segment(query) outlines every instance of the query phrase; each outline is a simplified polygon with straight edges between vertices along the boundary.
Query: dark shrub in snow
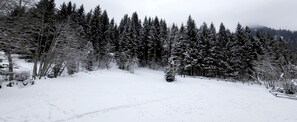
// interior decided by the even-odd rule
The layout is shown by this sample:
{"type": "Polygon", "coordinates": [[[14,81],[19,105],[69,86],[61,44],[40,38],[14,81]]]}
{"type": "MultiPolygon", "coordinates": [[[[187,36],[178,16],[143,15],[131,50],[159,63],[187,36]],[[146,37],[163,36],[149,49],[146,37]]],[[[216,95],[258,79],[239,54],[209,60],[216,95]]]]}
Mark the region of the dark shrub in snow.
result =
{"type": "Polygon", "coordinates": [[[166,80],[167,82],[171,82],[175,81],[175,76],[171,74],[167,74],[166,76],[166,80]]]}
{"type": "Polygon", "coordinates": [[[14,82],[11,82],[7,84],[7,87],[13,87],[14,86],[14,82]]]}
{"type": "Polygon", "coordinates": [[[173,65],[172,67],[171,65],[167,67],[165,72],[166,74],[165,73],[165,78],[167,82],[171,82],[175,81],[175,71],[173,67],[173,65]]]}
{"type": "Polygon", "coordinates": [[[20,81],[24,81],[28,79],[29,79],[30,75],[30,73],[28,72],[22,72],[20,73],[16,73],[14,77],[15,80],[20,81]]]}

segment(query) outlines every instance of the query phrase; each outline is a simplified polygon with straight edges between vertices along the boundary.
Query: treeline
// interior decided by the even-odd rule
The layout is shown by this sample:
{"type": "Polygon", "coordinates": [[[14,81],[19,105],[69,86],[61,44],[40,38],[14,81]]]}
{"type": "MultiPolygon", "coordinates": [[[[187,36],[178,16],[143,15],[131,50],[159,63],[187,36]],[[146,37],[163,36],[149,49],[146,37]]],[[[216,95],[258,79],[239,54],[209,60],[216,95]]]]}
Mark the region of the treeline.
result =
{"type": "MultiPolygon", "coordinates": [[[[262,33],[266,33],[271,35],[273,37],[277,38],[281,38],[287,42],[287,48],[293,52],[297,52],[297,31],[293,31],[282,29],[278,29],[278,30],[267,27],[261,26],[257,27],[253,27],[252,30],[253,35],[255,35],[260,32],[262,33]]],[[[292,60],[294,65],[295,64],[297,63],[297,58],[295,55],[292,60]]]]}
{"type": "MultiPolygon", "coordinates": [[[[234,33],[227,29],[222,23],[217,31],[213,24],[208,25],[204,22],[199,28],[193,19],[189,16],[187,23],[179,27],[176,25],[168,26],[165,20],[157,17],[145,17],[142,23],[136,12],[131,16],[125,15],[118,26],[114,20],[109,18],[107,11],[102,11],[100,6],[86,13],[83,6],[78,7],[72,3],[64,3],[57,9],[53,0],[41,0],[32,6],[24,5],[22,0],[16,0],[21,3],[12,8],[14,9],[2,11],[0,22],[0,30],[1,50],[5,52],[8,58],[14,53],[26,55],[32,58],[34,65],[32,72],[33,77],[44,77],[50,74],[57,78],[64,72],[71,74],[84,70],[91,71],[102,68],[110,68],[110,62],[116,62],[119,68],[133,72],[134,67],[139,66],[154,69],[165,69],[165,76],[167,81],[174,81],[177,74],[184,76],[201,76],[217,78],[240,80],[245,82],[250,81],[263,81],[267,87],[285,86],[288,92],[294,91],[291,80],[296,78],[296,67],[294,63],[295,56],[291,49],[287,47],[288,43],[282,38],[277,38],[268,34],[259,32],[253,35],[249,27],[242,27],[239,23],[234,33]]],[[[10,57],[10,66],[9,70],[13,73],[13,64],[10,57]]]]}
{"type": "Polygon", "coordinates": [[[255,34],[258,32],[270,33],[268,34],[273,35],[278,37],[281,37],[290,42],[292,42],[297,43],[297,31],[293,31],[282,29],[275,29],[263,26],[259,26],[257,27],[253,27],[252,30],[253,30],[252,33],[255,34]]]}

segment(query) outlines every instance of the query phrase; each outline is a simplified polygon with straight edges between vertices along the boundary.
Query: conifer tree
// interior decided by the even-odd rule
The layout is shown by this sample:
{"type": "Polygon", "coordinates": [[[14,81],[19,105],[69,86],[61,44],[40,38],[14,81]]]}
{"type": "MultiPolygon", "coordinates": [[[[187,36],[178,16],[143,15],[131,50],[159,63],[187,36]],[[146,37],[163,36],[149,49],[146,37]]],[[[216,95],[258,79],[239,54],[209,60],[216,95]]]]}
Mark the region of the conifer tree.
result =
{"type": "Polygon", "coordinates": [[[139,55],[138,55],[140,66],[144,67],[145,66],[147,65],[148,61],[148,45],[150,38],[149,34],[150,30],[150,24],[151,26],[150,21],[146,16],[143,23],[143,26],[141,30],[140,36],[139,51],[139,55]]]}
{"type": "Polygon", "coordinates": [[[217,77],[218,63],[221,59],[218,58],[218,54],[217,49],[218,49],[216,31],[215,27],[213,23],[212,22],[209,28],[209,47],[211,47],[207,50],[209,50],[207,62],[209,62],[207,70],[209,71],[208,74],[209,72],[208,76],[213,77],[217,77]]]}
{"type": "Polygon", "coordinates": [[[103,39],[102,34],[103,36],[103,32],[101,30],[101,26],[102,24],[101,19],[102,13],[101,15],[101,10],[100,6],[97,6],[94,10],[92,15],[90,19],[90,28],[89,32],[90,40],[92,43],[94,50],[94,54],[96,62],[98,62],[99,61],[101,57],[100,52],[101,54],[100,49],[100,43],[103,39]]]}
{"type": "Polygon", "coordinates": [[[133,33],[131,43],[134,46],[132,47],[131,48],[131,52],[133,53],[132,56],[134,57],[138,57],[138,47],[140,43],[140,33],[142,26],[141,27],[141,22],[138,17],[138,15],[135,11],[132,15],[131,19],[131,23],[132,35],[133,33]]]}
{"type": "Polygon", "coordinates": [[[185,37],[187,41],[186,44],[189,47],[186,47],[187,49],[186,53],[187,51],[186,60],[185,58],[186,67],[185,67],[188,73],[186,73],[192,76],[196,74],[196,68],[198,61],[198,57],[196,56],[200,55],[198,53],[198,41],[197,28],[194,20],[193,20],[190,15],[187,22],[186,32],[186,36],[185,37]]]}
{"type": "Polygon", "coordinates": [[[172,61],[172,58],[170,58],[166,67],[165,68],[165,78],[167,82],[172,82],[176,80],[175,78],[176,72],[176,65],[173,59],[172,61]]]}
{"type": "Polygon", "coordinates": [[[116,24],[114,19],[111,19],[109,27],[109,31],[108,29],[110,36],[110,47],[109,51],[110,50],[109,52],[116,53],[114,52],[118,51],[119,46],[118,39],[118,34],[119,36],[118,32],[118,28],[116,24]]]}
{"type": "Polygon", "coordinates": [[[177,44],[178,42],[179,31],[178,27],[174,24],[173,24],[170,30],[168,35],[168,39],[166,41],[164,50],[166,50],[166,56],[162,58],[168,58],[165,60],[169,61],[170,57],[172,57],[174,48],[177,44]]]}
{"type": "Polygon", "coordinates": [[[63,2],[61,6],[59,11],[58,12],[58,17],[60,21],[63,20],[67,19],[67,7],[65,2],[63,2]]]}
{"type": "Polygon", "coordinates": [[[116,54],[116,57],[117,63],[120,69],[127,70],[133,73],[134,72],[134,68],[138,63],[137,55],[135,54],[134,50],[137,46],[135,42],[133,42],[133,30],[131,18],[128,17],[128,15],[125,15],[120,24],[120,31],[119,40],[120,46],[119,50],[116,54]]]}
{"type": "Polygon", "coordinates": [[[166,51],[169,51],[165,48],[167,48],[168,36],[168,32],[169,32],[166,21],[161,19],[160,22],[160,35],[161,47],[160,47],[162,52],[161,53],[161,64],[159,65],[164,66],[166,65],[168,61],[168,57],[167,56],[168,52],[166,51]]]}
{"type": "Polygon", "coordinates": [[[171,58],[173,58],[171,59],[175,62],[177,69],[178,73],[182,76],[185,76],[186,74],[186,59],[185,61],[187,54],[188,56],[187,47],[189,46],[187,42],[186,33],[186,27],[185,29],[184,25],[181,25],[178,36],[178,39],[173,49],[171,58]]]}
{"type": "Polygon", "coordinates": [[[209,50],[210,48],[210,43],[209,45],[210,39],[209,41],[210,37],[209,39],[210,32],[208,27],[206,23],[202,23],[204,24],[200,27],[199,36],[199,40],[198,38],[199,42],[198,41],[199,45],[199,48],[198,53],[199,51],[198,55],[199,53],[198,62],[199,62],[198,67],[200,67],[201,71],[201,76],[206,76],[209,72],[209,67],[210,63],[211,63],[209,59],[210,55],[209,56],[210,52],[209,50]]]}
{"type": "Polygon", "coordinates": [[[220,26],[218,34],[217,33],[218,38],[216,42],[216,49],[215,47],[216,52],[216,56],[218,60],[217,61],[217,73],[218,77],[223,77],[223,78],[227,77],[227,73],[229,69],[230,71],[230,66],[228,61],[229,57],[230,45],[228,45],[230,41],[230,37],[231,35],[228,29],[227,31],[223,23],[221,23],[220,26]]]}

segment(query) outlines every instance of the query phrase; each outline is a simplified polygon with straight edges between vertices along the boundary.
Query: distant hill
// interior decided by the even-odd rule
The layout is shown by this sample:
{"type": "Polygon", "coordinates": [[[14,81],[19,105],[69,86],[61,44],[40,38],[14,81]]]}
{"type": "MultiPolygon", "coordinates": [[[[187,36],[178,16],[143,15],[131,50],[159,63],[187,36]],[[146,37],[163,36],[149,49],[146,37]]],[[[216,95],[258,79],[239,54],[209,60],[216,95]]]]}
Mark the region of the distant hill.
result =
{"type": "Polygon", "coordinates": [[[297,43],[297,31],[293,31],[282,29],[275,29],[263,26],[250,26],[250,27],[252,31],[252,33],[256,34],[257,32],[261,32],[268,33],[272,36],[282,37],[284,39],[289,42],[297,43]]]}

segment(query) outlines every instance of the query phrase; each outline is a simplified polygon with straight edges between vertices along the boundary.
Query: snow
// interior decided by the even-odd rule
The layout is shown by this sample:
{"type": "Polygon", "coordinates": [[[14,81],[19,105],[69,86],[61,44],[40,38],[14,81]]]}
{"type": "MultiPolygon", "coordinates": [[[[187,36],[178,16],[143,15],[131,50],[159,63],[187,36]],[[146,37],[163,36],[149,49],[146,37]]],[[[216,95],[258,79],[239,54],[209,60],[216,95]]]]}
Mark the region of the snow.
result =
{"type": "MultiPolygon", "coordinates": [[[[19,55],[15,54],[12,54],[12,60],[14,67],[14,71],[17,72],[27,71],[31,71],[32,68],[33,70],[33,63],[28,63],[24,60],[23,59],[19,59],[19,55]]],[[[3,60],[0,64],[1,65],[6,64],[4,65],[8,65],[9,64],[7,59],[3,52],[0,51],[0,59],[4,59],[3,60]]]]}
{"type": "Polygon", "coordinates": [[[182,78],[178,76],[176,82],[168,83],[164,81],[164,73],[160,71],[154,71],[147,69],[136,69],[134,74],[113,68],[109,70],[102,70],[91,72],[83,72],[70,76],[66,76],[55,79],[47,79],[37,80],[35,85],[23,88],[14,87],[12,88],[5,87],[0,90],[0,122],[117,122],[121,121],[126,122],[176,122],[213,121],[248,122],[252,121],[265,122],[277,122],[281,121],[292,122],[297,122],[297,101],[293,100],[278,98],[272,95],[262,86],[228,82],[211,79],[201,78],[182,78]]]}

